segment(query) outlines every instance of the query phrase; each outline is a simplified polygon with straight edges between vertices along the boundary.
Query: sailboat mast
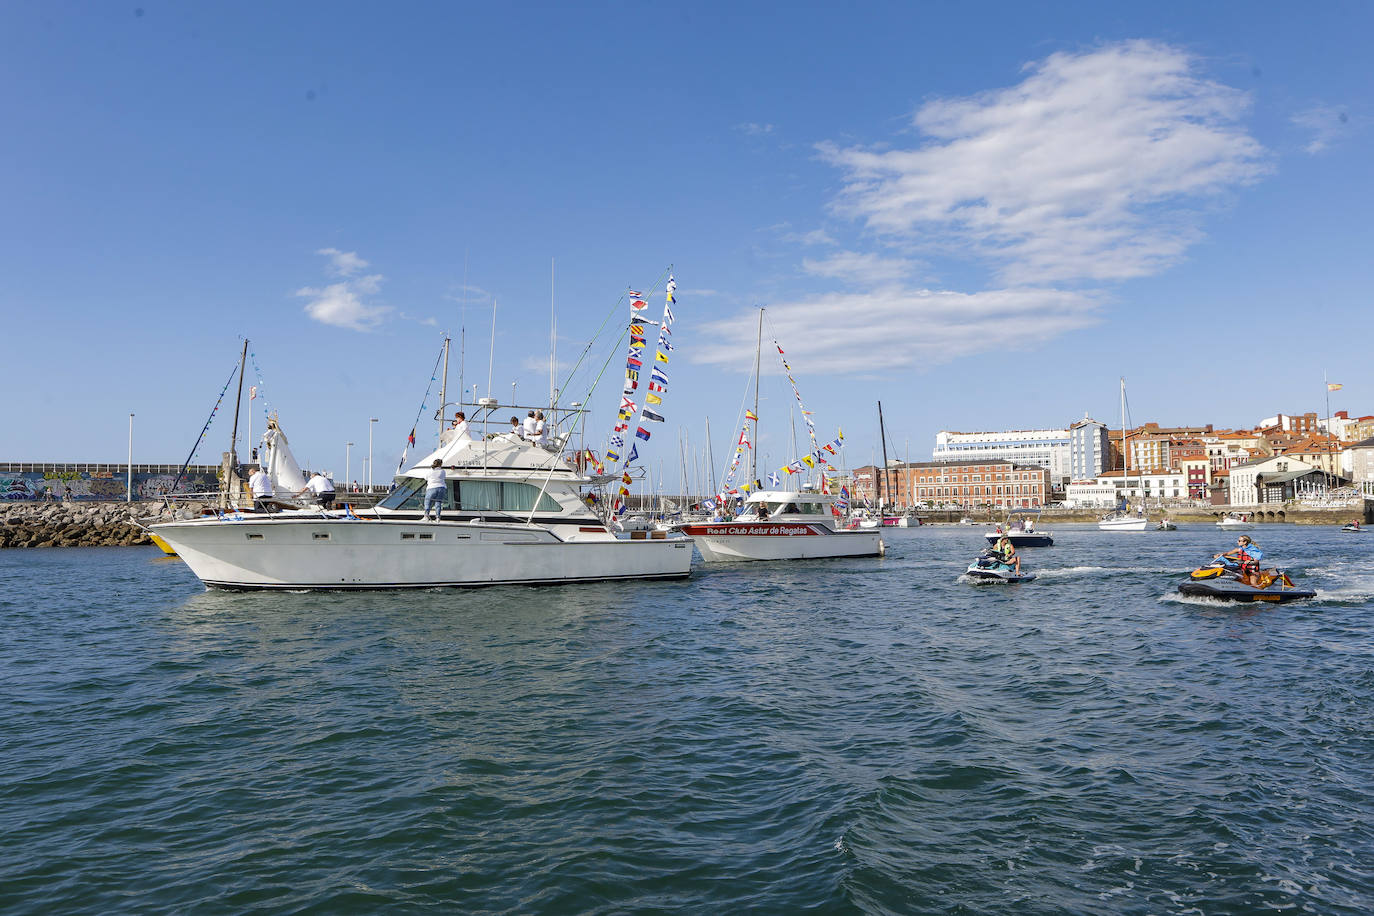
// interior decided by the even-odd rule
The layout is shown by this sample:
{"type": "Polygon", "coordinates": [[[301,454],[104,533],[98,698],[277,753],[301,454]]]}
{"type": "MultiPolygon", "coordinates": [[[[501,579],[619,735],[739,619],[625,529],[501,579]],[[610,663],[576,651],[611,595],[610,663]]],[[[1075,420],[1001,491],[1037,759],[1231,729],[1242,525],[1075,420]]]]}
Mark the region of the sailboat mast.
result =
{"type": "MultiPolygon", "coordinates": [[[[886,438],[881,405],[881,401],[878,401],[878,412],[880,427],[880,437],[882,441],[883,469],[883,482],[890,484],[888,477],[888,458],[886,450],[886,438]]],[[[884,510],[880,488],[878,505],[878,509],[880,513],[884,510]]],[[[889,496],[891,495],[891,488],[889,484],[888,488],[889,496]]]]}
{"type": "Polygon", "coordinates": [[[710,429],[709,420],[709,416],[706,416],[707,459],[710,470],[710,493],[715,495],[718,491],[716,487],[716,480],[710,429]]]}
{"type": "Polygon", "coordinates": [[[238,424],[241,404],[247,352],[249,341],[245,338],[242,350],[239,371],[239,379],[236,399],[235,414],[229,453],[229,467],[225,469],[225,489],[221,498],[221,506],[226,509],[229,505],[229,496],[232,485],[231,480],[236,471],[238,464],[236,449],[238,424]]]}
{"type": "Polygon", "coordinates": [[[758,339],[756,348],[754,414],[755,418],[753,422],[753,446],[751,450],[751,480],[758,480],[757,465],[757,460],[759,444],[758,437],[759,380],[761,365],[761,350],[762,328],[764,310],[761,306],[759,311],[758,330],[758,339]]]}
{"type": "Polygon", "coordinates": [[[1129,491],[1129,473],[1130,457],[1126,442],[1127,435],[1126,430],[1125,397],[1125,379],[1120,377],[1120,411],[1122,427],[1122,449],[1124,462],[1123,477],[1123,490],[1129,491]]]}

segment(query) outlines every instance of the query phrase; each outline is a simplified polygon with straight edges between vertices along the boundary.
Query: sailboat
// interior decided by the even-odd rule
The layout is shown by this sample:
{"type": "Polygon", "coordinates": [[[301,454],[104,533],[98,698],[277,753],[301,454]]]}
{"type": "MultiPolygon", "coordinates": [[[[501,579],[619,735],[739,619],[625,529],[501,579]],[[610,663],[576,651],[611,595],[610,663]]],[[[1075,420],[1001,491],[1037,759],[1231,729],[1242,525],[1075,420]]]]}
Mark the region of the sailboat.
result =
{"type": "Polygon", "coordinates": [[[1100,530],[1113,531],[1144,531],[1147,526],[1147,520],[1142,511],[1139,515],[1131,515],[1124,508],[1124,491],[1129,480],[1130,460],[1130,452],[1126,444],[1125,377],[1120,379],[1121,404],[1122,448],[1125,464],[1123,475],[1123,507],[1099,520],[1098,526],[1100,530]]]}
{"type": "MultiPolygon", "coordinates": [[[[757,489],[749,494],[739,515],[727,521],[685,524],[679,529],[693,539],[704,560],[710,562],[880,556],[886,551],[878,530],[851,530],[836,526],[833,494],[804,488],[799,490],[757,489]]],[[[753,442],[757,442],[757,433],[763,309],[759,310],[758,349],[756,354],[754,410],[747,415],[755,423],[753,442]]],[[[757,451],[753,449],[752,476],[757,481],[757,451]]],[[[813,465],[822,450],[817,449],[809,457],[813,465]]],[[[740,442],[747,441],[747,422],[740,442]]],[[[832,449],[841,441],[837,439],[825,448],[832,449]]],[[[781,482],[777,473],[769,476],[781,482]]],[[[753,487],[740,487],[741,492],[753,487]]]]}

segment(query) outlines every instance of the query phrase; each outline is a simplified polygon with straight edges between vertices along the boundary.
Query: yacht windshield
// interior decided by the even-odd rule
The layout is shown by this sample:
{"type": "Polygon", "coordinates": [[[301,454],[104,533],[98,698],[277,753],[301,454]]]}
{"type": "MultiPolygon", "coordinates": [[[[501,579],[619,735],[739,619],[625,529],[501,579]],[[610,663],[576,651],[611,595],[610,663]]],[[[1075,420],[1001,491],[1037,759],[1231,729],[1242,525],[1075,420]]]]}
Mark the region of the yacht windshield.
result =
{"type": "Polygon", "coordinates": [[[414,508],[418,506],[422,497],[425,480],[418,478],[406,478],[377,505],[381,508],[395,510],[403,508],[414,508]]]}

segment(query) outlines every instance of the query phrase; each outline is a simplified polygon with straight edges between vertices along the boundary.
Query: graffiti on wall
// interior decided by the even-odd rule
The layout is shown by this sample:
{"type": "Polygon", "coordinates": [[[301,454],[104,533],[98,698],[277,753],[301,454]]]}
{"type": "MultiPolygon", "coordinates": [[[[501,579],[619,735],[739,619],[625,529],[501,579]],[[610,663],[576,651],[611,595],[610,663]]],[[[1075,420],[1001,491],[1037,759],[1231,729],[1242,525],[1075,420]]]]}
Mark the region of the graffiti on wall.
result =
{"type": "MultiPolygon", "coordinates": [[[[88,472],[65,470],[0,474],[0,499],[11,501],[22,500],[70,499],[88,501],[123,500],[127,494],[126,475],[109,472],[88,472]]],[[[133,494],[140,499],[158,498],[170,492],[177,475],[165,473],[134,472],[133,477],[133,494]]],[[[218,476],[214,471],[188,471],[177,490],[181,493],[198,492],[215,492],[219,489],[218,476]]]]}

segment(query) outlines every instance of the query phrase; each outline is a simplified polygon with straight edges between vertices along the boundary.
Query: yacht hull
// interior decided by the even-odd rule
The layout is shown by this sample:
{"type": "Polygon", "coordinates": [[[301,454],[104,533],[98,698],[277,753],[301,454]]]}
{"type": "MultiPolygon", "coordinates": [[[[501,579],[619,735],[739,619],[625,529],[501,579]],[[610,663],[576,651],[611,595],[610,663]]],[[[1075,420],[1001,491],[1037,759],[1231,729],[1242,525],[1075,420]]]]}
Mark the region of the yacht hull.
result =
{"type": "Polygon", "coordinates": [[[1098,522],[1098,530],[1111,531],[1145,531],[1148,525],[1148,520],[1142,517],[1135,518],[1113,518],[1103,519],[1098,522]]]}
{"type": "Polygon", "coordinates": [[[820,523],[794,522],[787,523],[735,521],[684,525],[681,530],[693,539],[704,560],[714,562],[880,556],[885,549],[878,530],[850,530],[836,531],[820,523]]]}
{"type": "Polygon", "coordinates": [[[197,520],[156,524],[149,529],[168,543],[208,587],[235,589],[385,589],[512,584],[554,584],[579,581],[688,577],[692,558],[691,541],[680,536],[621,540],[599,528],[569,535],[557,535],[545,528],[520,524],[317,518],[257,520],[197,520]]]}

